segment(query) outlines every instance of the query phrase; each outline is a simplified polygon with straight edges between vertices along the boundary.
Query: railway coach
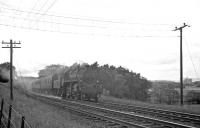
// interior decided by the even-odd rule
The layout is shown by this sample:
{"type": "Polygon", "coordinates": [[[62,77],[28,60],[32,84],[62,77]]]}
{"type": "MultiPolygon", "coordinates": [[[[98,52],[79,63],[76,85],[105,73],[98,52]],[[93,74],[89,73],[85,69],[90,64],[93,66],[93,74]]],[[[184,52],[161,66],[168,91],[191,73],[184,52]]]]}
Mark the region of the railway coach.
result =
{"type": "Polygon", "coordinates": [[[52,80],[50,76],[46,77],[39,78],[35,81],[32,83],[32,90],[40,93],[49,94],[51,93],[52,89],[51,84],[52,86],[52,80]]]}

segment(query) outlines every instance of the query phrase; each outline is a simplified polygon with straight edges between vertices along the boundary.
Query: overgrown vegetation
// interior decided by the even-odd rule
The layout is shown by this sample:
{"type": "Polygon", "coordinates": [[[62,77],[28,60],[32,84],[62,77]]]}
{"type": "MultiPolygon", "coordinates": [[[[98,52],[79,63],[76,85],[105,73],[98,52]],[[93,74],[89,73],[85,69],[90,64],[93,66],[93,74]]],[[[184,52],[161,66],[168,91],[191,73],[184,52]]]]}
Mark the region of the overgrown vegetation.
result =
{"type": "MultiPolygon", "coordinates": [[[[154,81],[153,83],[152,81],[151,96],[151,101],[154,103],[171,104],[178,104],[179,102],[180,96],[179,91],[180,93],[180,84],[176,82],[168,81],[154,81]]],[[[197,81],[195,82],[193,82],[185,84],[184,85],[183,92],[184,90],[184,100],[185,104],[200,104],[200,96],[199,87],[199,82],[197,81]]]]}
{"type": "Polygon", "coordinates": [[[187,93],[186,97],[186,101],[191,104],[200,104],[200,93],[199,92],[191,91],[187,93]]]}
{"type": "Polygon", "coordinates": [[[175,104],[179,102],[179,94],[177,90],[175,90],[178,86],[179,84],[175,82],[167,81],[155,81],[157,82],[153,82],[151,92],[151,99],[153,103],[157,103],[170,104],[175,104]]]}
{"type": "Polygon", "coordinates": [[[41,77],[43,77],[55,74],[56,73],[61,72],[68,69],[68,67],[63,65],[57,64],[54,64],[46,66],[43,70],[42,68],[38,73],[38,76],[41,77]]]}
{"type": "MultiPolygon", "coordinates": [[[[10,77],[9,73],[10,67],[10,63],[8,62],[4,62],[6,63],[1,63],[0,66],[0,82],[1,82],[5,83],[9,81],[9,75],[10,77]]],[[[15,69],[16,69],[13,65],[12,70],[13,68],[13,78],[16,78],[17,74],[15,69]]]]}
{"type": "MultiPolygon", "coordinates": [[[[80,117],[77,113],[73,113],[65,109],[50,105],[48,105],[37,100],[30,98],[25,95],[18,92],[18,90],[14,89],[14,101],[10,101],[9,98],[9,88],[3,87],[5,86],[0,85],[0,99],[4,98],[6,102],[8,102],[12,104],[14,109],[21,114],[24,115],[26,120],[32,128],[97,128],[105,126],[101,123],[95,122],[85,119],[81,116],[80,117]]],[[[20,127],[21,118],[17,117],[15,117],[16,115],[13,111],[12,118],[14,123],[19,125],[16,127],[20,127]]],[[[5,110],[7,107],[4,106],[5,110]]]]}
{"type": "Polygon", "coordinates": [[[150,95],[148,93],[148,89],[151,88],[151,82],[147,80],[147,79],[143,77],[138,73],[133,72],[128,70],[128,69],[121,67],[122,66],[117,67],[110,65],[112,66],[107,65],[99,66],[95,62],[94,64],[90,66],[94,66],[100,70],[101,71],[108,74],[108,76],[106,79],[104,75],[104,79],[105,83],[103,86],[105,89],[109,90],[111,96],[117,97],[120,98],[126,98],[131,99],[144,101],[148,99],[150,95]]]}

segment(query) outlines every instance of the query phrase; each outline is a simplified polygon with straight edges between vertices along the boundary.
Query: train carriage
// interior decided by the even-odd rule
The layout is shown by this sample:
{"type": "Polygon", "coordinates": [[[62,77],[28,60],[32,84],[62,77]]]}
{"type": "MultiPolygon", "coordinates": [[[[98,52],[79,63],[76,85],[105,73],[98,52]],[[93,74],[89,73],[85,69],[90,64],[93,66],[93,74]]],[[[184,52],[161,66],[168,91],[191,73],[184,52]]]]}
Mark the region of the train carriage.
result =
{"type": "Polygon", "coordinates": [[[43,77],[36,80],[36,81],[32,83],[32,89],[35,91],[42,93],[49,94],[51,92],[52,86],[52,80],[50,76],[46,77],[43,77]]]}
{"type": "Polygon", "coordinates": [[[36,80],[32,83],[32,90],[36,92],[40,92],[41,88],[41,82],[40,81],[42,80],[38,79],[36,80]]]}

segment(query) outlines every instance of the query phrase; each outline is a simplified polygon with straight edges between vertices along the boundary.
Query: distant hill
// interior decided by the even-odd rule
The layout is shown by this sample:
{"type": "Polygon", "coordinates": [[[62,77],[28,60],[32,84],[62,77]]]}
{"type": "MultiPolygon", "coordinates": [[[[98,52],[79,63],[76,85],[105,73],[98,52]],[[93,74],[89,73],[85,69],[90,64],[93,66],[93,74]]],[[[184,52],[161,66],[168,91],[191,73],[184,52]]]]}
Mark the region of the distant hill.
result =
{"type": "Polygon", "coordinates": [[[180,86],[179,85],[179,83],[174,81],[162,80],[155,80],[150,82],[152,82],[152,87],[157,86],[166,86],[170,85],[176,87],[180,86]]]}
{"type": "Polygon", "coordinates": [[[37,79],[37,77],[27,76],[20,76],[22,77],[18,77],[18,79],[22,79],[25,80],[23,79],[28,80],[33,80],[37,79]]]}
{"type": "Polygon", "coordinates": [[[198,81],[200,81],[200,78],[192,78],[192,80],[193,82],[198,81]]]}

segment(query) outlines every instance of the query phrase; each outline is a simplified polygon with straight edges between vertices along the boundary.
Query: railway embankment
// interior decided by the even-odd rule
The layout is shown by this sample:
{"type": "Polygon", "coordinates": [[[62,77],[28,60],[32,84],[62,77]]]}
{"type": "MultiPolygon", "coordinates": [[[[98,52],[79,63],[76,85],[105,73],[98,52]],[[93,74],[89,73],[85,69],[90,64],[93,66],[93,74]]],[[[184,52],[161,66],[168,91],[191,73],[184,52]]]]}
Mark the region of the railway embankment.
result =
{"type": "Polygon", "coordinates": [[[4,86],[0,85],[0,98],[4,98],[7,102],[12,104],[16,111],[17,111],[22,114],[26,117],[26,121],[30,124],[31,128],[59,128],[63,127],[72,128],[93,128],[102,127],[101,125],[103,124],[95,122],[82,118],[84,117],[79,116],[74,113],[70,112],[65,109],[50,105],[26,96],[26,95],[19,92],[18,90],[14,89],[14,101],[11,102],[9,99],[9,88],[4,86]]]}

